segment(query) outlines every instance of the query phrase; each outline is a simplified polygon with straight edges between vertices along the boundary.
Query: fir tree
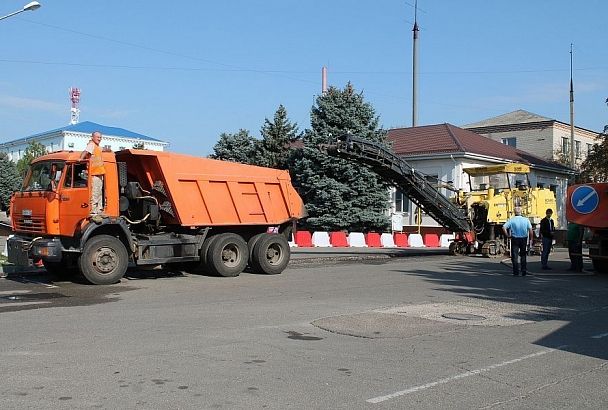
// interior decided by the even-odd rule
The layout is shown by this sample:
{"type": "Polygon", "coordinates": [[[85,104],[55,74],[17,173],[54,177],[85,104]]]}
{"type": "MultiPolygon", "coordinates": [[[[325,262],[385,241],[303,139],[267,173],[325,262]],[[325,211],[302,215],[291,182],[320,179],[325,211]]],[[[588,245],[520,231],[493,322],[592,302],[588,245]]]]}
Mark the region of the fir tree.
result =
{"type": "Polygon", "coordinates": [[[10,197],[13,192],[19,188],[22,180],[17,171],[16,164],[9,160],[7,155],[4,153],[0,153],[0,210],[5,210],[8,208],[10,201],[10,197]]]}
{"type": "Polygon", "coordinates": [[[256,161],[259,141],[250,135],[248,130],[241,129],[236,133],[232,134],[228,133],[222,133],[218,141],[213,148],[214,153],[210,155],[211,158],[247,164],[256,164],[256,161]]]}
{"type": "Polygon", "coordinates": [[[33,160],[43,155],[47,154],[47,150],[44,145],[36,141],[31,141],[28,145],[25,150],[23,157],[17,161],[16,167],[19,174],[22,178],[25,177],[30,164],[33,160]]]}
{"type": "Polygon", "coordinates": [[[267,117],[260,131],[262,138],[257,155],[257,161],[259,165],[279,169],[283,169],[287,168],[291,150],[291,143],[298,139],[298,129],[297,124],[293,123],[288,119],[287,112],[284,106],[280,105],[274,115],[272,123],[267,117]]]}
{"type": "Polygon", "coordinates": [[[311,112],[311,129],[306,132],[303,139],[305,147],[293,157],[291,170],[294,182],[305,202],[309,215],[306,224],[310,229],[331,231],[344,229],[354,231],[386,230],[390,225],[387,210],[389,206],[389,194],[387,184],[382,181],[379,176],[360,164],[350,161],[329,156],[319,150],[319,144],[327,143],[330,138],[348,133],[379,142],[385,142],[386,132],[379,127],[379,119],[370,103],[365,102],[362,94],[356,93],[350,83],[343,90],[332,88],[317,98],[311,112]]]}

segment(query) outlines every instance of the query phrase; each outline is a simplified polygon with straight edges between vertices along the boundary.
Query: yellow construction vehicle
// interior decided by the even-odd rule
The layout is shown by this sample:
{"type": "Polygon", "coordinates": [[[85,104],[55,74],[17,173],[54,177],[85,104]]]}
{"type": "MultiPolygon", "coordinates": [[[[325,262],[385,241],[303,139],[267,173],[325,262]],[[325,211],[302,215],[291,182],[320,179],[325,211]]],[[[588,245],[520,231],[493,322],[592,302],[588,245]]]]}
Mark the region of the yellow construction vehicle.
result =
{"type": "MultiPolygon", "coordinates": [[[[459,191],[452,199],[456,204],[465,207],[472,225],[477,245],[466,249],[462,249],[463,243],[459,249],[454,249],[455,253],[469,253],[475,248],[483,254],[489,256],[501,256],[508,247],[508,243],[503,236],[502,226],[514,213],[514,207],[521,207],[523,216],[528,217],[534,228],[545,215],[546,209],[550,208],[556,211],[556,200],[554,192],[547,188],[531,187],[529,178],[530,168],[527,164],[513,163],[498,165],[477,167],[463,169],[469,176],[470,192],[459,191]]],[[[535,241],[530,250],[539,253],[539,246],[535,241]]]]}
{"type": "MultiPolygon", "coordinates": [[[[432,178],[418,171],[384,145],[347,134],[337,138],[330,143],[322,147],[328,154],[360,162],[366,165],[385,180],[397,187],[417,206],[448,230],[455,233],[455,238],[450,245],[450,253],[455,254],[479,253],[491,257],[501,257],[509,247],[502,231],[503,224],[513,215],[515,206],[521,207],[523,215],[529,218],[533,226],[539,224],[548,207],[556,211],[555,194],[549,189],[536,187],[531,189],[529,178],[530,167],[524,164],[514,163],[464,169],[469,176],[469,192],[452,188],[439,183],[436,178],[432,178]],[[446,188],[457,193],[449,199],[442,194],[438,188],[446,188]]],[[[530,249],[539,251],[539,247],[533,245],[530,249]]]]}

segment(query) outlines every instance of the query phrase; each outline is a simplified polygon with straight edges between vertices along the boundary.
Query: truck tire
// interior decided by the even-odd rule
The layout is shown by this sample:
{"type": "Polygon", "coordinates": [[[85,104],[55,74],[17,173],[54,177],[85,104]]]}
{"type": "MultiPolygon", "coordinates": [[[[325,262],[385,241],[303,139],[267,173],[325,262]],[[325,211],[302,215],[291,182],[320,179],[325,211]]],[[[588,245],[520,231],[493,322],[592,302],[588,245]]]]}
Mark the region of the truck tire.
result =
{"type": "Polygon", "coordinates": [[[80,270],[86,279],[93,284],[100,285],[114,284],[120,280],[126,272],[128,265],[128,253],[123,243],[115,237],[107,235],[98,235],[90,239],[85,245],[82,253],[79,259],[79,264],[80,270]]]}
{"type": "Polygon", "coordinates": [[[208,250],[212,242],[217,236],[207,237],[204,241],[199,251],[200,261],[196,262],[186,262],[178,264],[178,269],[180,268],[185,271],[189,273],[193,273],[198,274],[209,272],[209,267],[207,263],[207,256],[208,250]]]}
{"type": "Polygon", "coordinates": [[[254,272],[269,274],[280,274],[288,265],[290,258],[290,248],[285,236],[278,234],[265,234],[256,242],[252,255],[251,266],[254,272]]]}
{"type": "Polygon", "coordinates": [[[216,236],[210,241],[208,250],[206,254],[206,263],[209,269],[210,273],[225,277],[236,277],[244,270],[248,262],[248,253],[247,244],[241,236],[233,233],[223,233],[216,236]]]}
{"type": "Polygon", "coordinates": [[[217,238],[220,235],[216,235],[216,236],[209,237],[205,239],[201,248],[200,255],[201,260],[200,258],[201,269],[205,271],[206,272],[210,272],[210,268],[209,264],[208,257],[209,250],[212,244],[217,238]]]}
{"type": "Polygon", "coordinates": [[[255,246],[260,239],[266,234],[264,233],[260,233],[253,236],[249,239],[247,243],[249,254],[249,262],[250,266],[253,259],[253,253],[255,246]]]}

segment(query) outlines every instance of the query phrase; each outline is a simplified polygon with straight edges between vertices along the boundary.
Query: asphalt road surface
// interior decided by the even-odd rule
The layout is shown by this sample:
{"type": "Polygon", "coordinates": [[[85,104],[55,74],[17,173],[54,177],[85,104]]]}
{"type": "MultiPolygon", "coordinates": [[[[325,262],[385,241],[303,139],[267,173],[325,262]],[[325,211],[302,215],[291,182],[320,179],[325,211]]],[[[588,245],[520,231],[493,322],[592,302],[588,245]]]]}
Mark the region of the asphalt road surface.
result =
{"type": "Polygon", "coordinates": [[[3,408],[14,409],[141,409],[489,409],[606,408],[608,401],[608,277],[589,273],[569,275],[565,252],[556,252],[550,260],[554,269],[541,274],[538,257],[532,257],[531,277],[513,277],[507,262],[476,257],[434,255],[355,261],[320,260],[294,264],[279,276],[244,274],[236,278],[220,278],[154,270],[130,272],[128,278],[113,286],[93,286],[36,275],[13,275],[0,280],[0,398],[3,408]]]}

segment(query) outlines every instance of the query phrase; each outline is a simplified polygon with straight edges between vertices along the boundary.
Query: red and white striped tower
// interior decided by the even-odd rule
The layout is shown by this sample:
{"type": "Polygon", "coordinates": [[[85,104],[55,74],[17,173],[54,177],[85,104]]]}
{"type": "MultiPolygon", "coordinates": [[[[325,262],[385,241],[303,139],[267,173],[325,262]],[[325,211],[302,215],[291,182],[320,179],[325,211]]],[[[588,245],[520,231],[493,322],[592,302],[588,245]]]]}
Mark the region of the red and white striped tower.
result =
{"type": "Polygon", "coordinates": [[[80,97],[80,89],[72,86],[69,90],[69,94],[71,102],[71,115],[70,124],[74,125],[79,122],[79,117],[80,111],[79,107],[80,97]]]}

